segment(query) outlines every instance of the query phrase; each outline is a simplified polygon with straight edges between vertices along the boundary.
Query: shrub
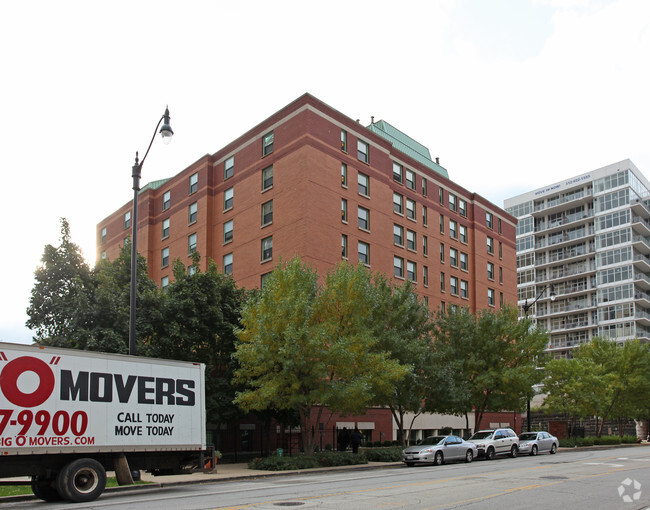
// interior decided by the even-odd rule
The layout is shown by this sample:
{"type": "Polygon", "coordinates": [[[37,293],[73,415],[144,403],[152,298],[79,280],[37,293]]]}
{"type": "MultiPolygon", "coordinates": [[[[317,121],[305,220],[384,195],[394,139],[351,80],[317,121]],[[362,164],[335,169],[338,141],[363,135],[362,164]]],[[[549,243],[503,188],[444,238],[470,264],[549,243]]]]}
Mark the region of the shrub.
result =
{"type": "Polygon", "coordinates": [[[368,460],[362,455],[356,455],[351,453],[341,452],[321,452],[316,453],[312,456],[297,455],[289,457],[269,457],[252,459],[248,464],[249,469],[273,471],[295,470],[344,465],[367,464],[368,460]]]}
{"type": "Polygon", "coordinates": [[[382,446],[382,442],[378,440],[372,443],[372,447],[380,447],[382,446]]]}
{"type": "Polygon", "coordinates": [[[363,453],[364,457],[369,461],[376,462],[386,462],[401,461],[401,453],[402,449],[398,447],[391,447],[389,448],[381,448],[369,450],[364,450],[363,453]]]}
{"type": "Polygon", "coordinates": [[[559,439],[559,447],[572,448],[576,446],[576,443],[575,438],[566,438],[564,439],[559,439]]]}
{"type": "Polygon", "coordinates": [[[621,443],[621,438],[618,436],[601,436],[603,437],[598,437],[594,438],[594,443],[592,444],[599,445],[616,445],[621,443]]]}
{"type": "Polygon", "coordinates": [[[631,444],[640,442],[636,435],[624,435],[621,440],[622,443],[627,444],[631,444]]]}
{"type": "Polygon", "coordinates": [[[396,446],[397,444],[397,442],[396,441],[386,440],[383,442],[383,446],[388,447],[392,446],[396,446]]]}

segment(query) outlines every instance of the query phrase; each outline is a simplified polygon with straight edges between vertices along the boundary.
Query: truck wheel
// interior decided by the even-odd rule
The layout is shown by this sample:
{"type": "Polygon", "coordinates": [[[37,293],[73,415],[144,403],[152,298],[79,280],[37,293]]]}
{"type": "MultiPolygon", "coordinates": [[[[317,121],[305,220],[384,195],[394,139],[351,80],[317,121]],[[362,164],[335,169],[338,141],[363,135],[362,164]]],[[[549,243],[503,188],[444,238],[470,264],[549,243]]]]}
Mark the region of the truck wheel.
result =
{"type": "Polygon", "coordinates": [[[43,501],[52,502],[60,501],[61,497],[57,491],[55,486],[56,482],[54,479],[49,479],[37,476],[33,476],[31,480],[31,487],[35,496],[43,501]]]}
{"type": "Polygon", "coordinates": [[[58,474],[56,484],[57,490],[60,496],[64,499],[73,502],[86,502],[93,501],[102,494],[106,484],[106,475],[105,470],[101,464],[93,459],[87,458],[82,458],[71,462],[64,467],[58,474]]]}

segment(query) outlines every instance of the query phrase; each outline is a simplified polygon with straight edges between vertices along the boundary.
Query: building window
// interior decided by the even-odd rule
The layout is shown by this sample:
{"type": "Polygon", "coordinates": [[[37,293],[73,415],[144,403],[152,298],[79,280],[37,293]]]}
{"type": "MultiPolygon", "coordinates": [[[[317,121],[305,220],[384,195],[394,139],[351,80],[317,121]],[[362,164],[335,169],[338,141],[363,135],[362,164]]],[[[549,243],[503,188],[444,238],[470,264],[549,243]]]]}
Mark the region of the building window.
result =
{"type": "Polygon", "coordinates": [[[166,290],[169,285],[169,277],[167,276],[163,276],[161,279],[161,288],[164,292],[166,290]]]}
{"type": "Polygon", "coordinates": [[[442,272],[440,274],[440,288],[441,292],[445,292],[445,285],[446,279],[445,274],[446,273],[442,272]]]}
{"type": "Polygon", "coordinates": [[[489,254],[493,254],[494,252],[494,239],[488,236],[487,239],[487,250],[489,254]]]}
{"type": "Polygon", "coordinates": [[[358,154],[357,155],[359,160],[365,163],[369,163],[369,147],[367,143],[363,141],[359,140],[358,139],[357,146],[358,150],[358,154]]]}
{"type": "Polygon", "coordinates": [[[494,264],[490,262],[488,262],[487,265],[487,275],[489,280],[494,280],[494,264]]]}
{"type": "Polygon", "coordinates": [[[456,239],[457,239],[457,222],[454,220],[449,219],[449,233],[451,238],[456,239]]]}
{"type": "Polygon", "coordinates": [[[358,261],[364,264],[369,265],[369,246],[366,242],[359,241],[358,244],[358,261]]]}
{"type": "Polygon", "coordinates": [[[124,216],[124,229],[128,229],[131,225],[131,211],[127,211],[124,216]]]}
{"type": "Polygon", "coordinates": [[[234,188],[232,187],[224,191],[224,211],[231,209],[233,207],[234,199],[234,188]]]}
{"type": "Polygon", "coordinates": [[[444,228],[445,223],[445,219],[443,214],[440,214],[440,233],[443,234],[444,234],[445,230],[445,226],[444,228]]]}
{"type": "Polygon", "coordinates": [[[265,226],[273,222],[273,202],[272,200],[262,204],[262,226],[265,226]]]}
{"type": "Polygon", "coordinates": [[[444,264],[445,262],[445,247],[444,243],[440,243],[440,262],[444,264]]]}
{"type": "Polygon", "coordinates": [[[499,267],[499,283],[502,284],[503,284],[503,271],[502,267],[499,267]]]}
{"type": "Polygon", "coordinates": [[[498,229],[498,233],[501,234],[502,234],[502,225],[501,218],[499,218],[497,219],[498,229]]]}
{"type": "Polygon", "coordinates": [[[188,236],[188,254],[190,255],[195,252],[196,252],[197,248],[197,235],[198,234],[194,233],[188,236]]]}
{"type": "Polygon", "coordinates": [[[492,289],[488,288],[488,305],[490,306],[494,306],[495,304],[495,291],[492,289]]]}
{"type": "Polygon", "coordinates": [[[193,275],[197,273],[197,267],[193,264],[188,267],[188,275],[193,275]]]}
{"type": "Polygon", "coordinates": [[[267,272],[269,273],[262,274],[260,278],[260,288],[263,289],[264,289],[269,276],[271,275],[271,272],[267,272]]]}
{"type": "Polygon", "coordinates": [[[365,196],[369,196],[369,177],[363,173],[359,172],[358,175],[358,193],[365,196]]]}
{"type": "Polygon", "coordinates": [[[417,282],[417,265],[416,263],[411,261],[407,261],[407,279],[413,282],[417,282]]]}
{"type": "Polygon", "coordinates": [[[423,266],[423,285],[428,287],[428,268],[427,266],[423,266]]]}
{"type": "Polygon", "coordinates": [[[272,259],[273,245],[273,240],[271,235],[270,237],[264,238],[261,242],[261,251],[262,249],[261,260],[266,261],[272,259]]]}
{"type": "Polygon", "coordinates": [[[263,137],[263,157],[273,152],[274,136],[273,132],[270,132],[263,137]]]}
{"type": "Polygon", "coordinates": [[[162,199],[162,211],[166,210],[170,207],[171,201],[171,191],[169,190],[163,194],[162,199]]]}
{"type": "Polygon", "coordinates": [[[188,211],[188,224],[192,224],[196,222],[197,221],[198,211],[198,204],[195,202],[189,206],[188,211]]]}
{"type": "Polygon", "coordinates": [[[502,259],[502,243],[503,242],[499,241],[498,250],[499,258],[502,259]]]}
{"type": "Polygon", "coordinates": [[[343,234],[341,239],[342,255],[343,258],[346,259],[348,258],[348,240],[347,235],[343,234]]]}
{"type": "Polygon", "coordinates": [[[194,193],[198,190],[198,173],[195,173],[190,176],[189,181],[189,193],[190,195],[194,193]]]}
{"type": "Polygon", "coordinates": [[[393,208],[395,213],[402,215],[403,213],[403,196],[399,194],[394,192],[393,195],[393,208]]]}
{"type": "Polygon", "coordinates": [[[161,267],[164,268],[168,266],[169,264],[169,249],[168,247],[161,249],[161,267]]]}
{"type": "Polygon", "coordinates": [[[458,278],[452,276],[451,278],[450,276],[450,291],[452,295],[458,295],[458,278]]]}
{"type": "Polygon", "coordinates": [[[460,236],[460,241],[466,244],[467,242],[467,227],[461,224],[459,228],[460,236]]]}
{"type": "Polygon", "coordinates": [[[404,276],[404,262],[403,258],[395,256],[394,257],[394,276],[399,278],[403,278],[404,276]]]}
{"type": "Polygon", "coordinates": [[[428,240],[427,236],[423,236],[422,238],[423,242],[423,254],[426,258],[428,255],[428,240]]]}
{"type": "Polygon", "coordinates": [[[102,251],[101,254],[101,259],[104,260],[107,258],[106,251],[102,251]]]}
{"type": "Polygon", "coordinates": [[[445,302],[443,301],[441,301],[440,305],[440,309],[442,313],[445,313],[446,307],[445,302]]]}
{"type": "Polygon", "coordinates": [[[404,242],[403,233],[403,227],[399,225],[395,224],[394,225],[393,229],[394,233],[394,244],[398,246],[403,247],[403,240],[404,242]]]}
{"type": "Polygon", "coordinates": [[[105,227],[103,227],[101,231],[101,242],[103,245],[106,241],[107,235],[107,228],[105,227]]]}
{"type": "Polygon", "coordinates": [[[233,270],[233,254],[231,253],[223,256],[223,270],[224,274],[232,274],[233,270]]]}
{"type": "Polygon", "coordinates": [[[407,218],[414,220],[416,220],[416,206],[414,201],[407,198],[406,201],[406,214],[407,218]]]}
{"type": "Polygon", "coordinates": [[[458,198],[458,204],[459,214],[464,217],[468,216],[467,215],[467,212],[466,201],[462,199],[458,198]]]}
{"type": "Polygon", "coordinates": [[[423,196],[427,197],[427,180],[424,178],[422,178],[422,192],[423,196]]]}
{"type": "Polygon", "coordinates": [[[500,308],[503,308],[504,300],[504,296],[502,292],[500,292],[500,308]]]}
{"type": "Polygon", "coordinates": [[[348,218],[347,215],[347,200],[345,199],[341,199],[341,218],[343,222],[347,223],[348,218]]]}
{"type": "Polygon", "coordinates": [[[486,226],[490,229],[492,230],[493,228],[493,214],[489,212],[486,212],[486,226]]]}
{"type": "Polygon", "coordinates": [[[225,160],[224,165],[224,180],[226,180],[230,178],[234,175],[234,156],[232,156],[225,160]]]}
{"type": "Polygon", "coordinates": [[[406,236],[407,240],[407,249],[411,251],[417,251],[416,233],[413,231],[407,230],[406,236]]]}
{"type": "Polygon", "coordinates": [[[452,211],[457,212],[457,197],[453,194],[450,193],[449,196],[449,209],[452,211]]]}
{"type": "Polygon", "coordinates": [[[341,184],[342,186],[347,188],[347,164],[343,163],[341,165],[341,184]]]}
{"type": "Polygon", "coordinates": [[[426,206],[423,206],[422,211],[423,225],[426,226],[428,225],[428,211],[426,206]]]}
{"type": "Polygon", "coordinates": [[[362,207],[358,207],[358,227],[363,230],[369,230],[369,210],[362,207]]]}
{"type": "Polygon", "coordinates": [[[460,280],[460,294],[461,298],[468,299],[468,282],[464,280],[460,280]]]}
{"type": "Polygon", "coordinates": [[[169,237],[170,229],[170,219],[168,218],[163,220],[162,225],[162,239],[169,237]]]}
{"type": "Polygon", "coordinates": [[[223,224],[223,243],[225,244],[230,242],[233,240],[234,220],[231,220],[223,224]]]}
{"type": "Polygon", "coordinates": [[[460,255],[460,269],[464,271],[468,271],[468,254],[466,253],[461,252],[460,255]]]}
{"type": "Polygon", "coordinates": [[[416,185],[415,180],[415,173],[412,171],[407,169],[405,172],[406,186],[408,188],[412,190],[415,190],[416,185]]]}
{"type": "Polygon", "coordinates": [[[400,164],[393,162],[393,180],[401,184],[403,183],[403,168],[400,164]]]}
{"type": "Polygon", "coordinates": [[[454,248],[450,248],[450,265],[453,267],[458,267],[458,252],[459,251],[454,248]]]}
{"type": "Polygon", "coordinates": [[[343,152],[347,152],[347,133],[345,130],[341,130],[341,149],[343,152]]]}

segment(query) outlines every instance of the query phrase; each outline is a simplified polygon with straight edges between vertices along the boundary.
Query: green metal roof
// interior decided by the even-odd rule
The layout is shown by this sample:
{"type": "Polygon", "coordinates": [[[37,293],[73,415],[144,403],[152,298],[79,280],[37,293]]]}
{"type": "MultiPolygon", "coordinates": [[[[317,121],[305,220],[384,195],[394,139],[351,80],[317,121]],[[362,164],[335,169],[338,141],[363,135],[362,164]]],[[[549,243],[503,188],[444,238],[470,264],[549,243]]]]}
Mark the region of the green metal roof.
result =
{"type": "Polygon", "coordinates": [[[150,182],[140,189],[140,194],[148,189],[153,189],[153,190],[157,189],[162,186],[167,182],[171,179],[170,178],[167,178],[159,180],[151,182],[150,182]]]}
{"type": "Polygon", "coordinates": [[[394,147],[412,158],[418,161],[439,174],[448,179],[448,171],[432,160],[429,150],[424,146],[385,121],[381,120],[368,126],[368,129],[390,142],[394,147]]]}

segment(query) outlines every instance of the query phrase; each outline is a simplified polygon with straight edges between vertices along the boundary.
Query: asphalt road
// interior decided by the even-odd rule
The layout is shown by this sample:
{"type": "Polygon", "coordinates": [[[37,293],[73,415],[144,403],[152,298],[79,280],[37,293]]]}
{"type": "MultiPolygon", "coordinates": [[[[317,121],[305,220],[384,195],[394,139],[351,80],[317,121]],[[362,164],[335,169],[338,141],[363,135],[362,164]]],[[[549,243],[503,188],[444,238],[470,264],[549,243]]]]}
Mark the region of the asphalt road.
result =
{"type": "MultiPolygon", "coordinates": [[[[586,510],[615,509],[639,509],[650,507],[650,447],[633,447],[596,450],[565,450],[555,455],[540,455],[536,457],[500,458],[493,461],[477,460],[470,464],[460,463],[440,466],[390,467],[381,469],[307,473],[269,478],[176,486],[106,493],[90,505],[74,505],[74,509],[91,508],[109,508],[150,510],[245,509],[266,510],[284,508],[311,509],[451,509],[519,509],[524,508],[586,510]]],[[[3,504],[2,508],[71,508],[71,504],[50,504],[32,502],[3,504]]]]}

